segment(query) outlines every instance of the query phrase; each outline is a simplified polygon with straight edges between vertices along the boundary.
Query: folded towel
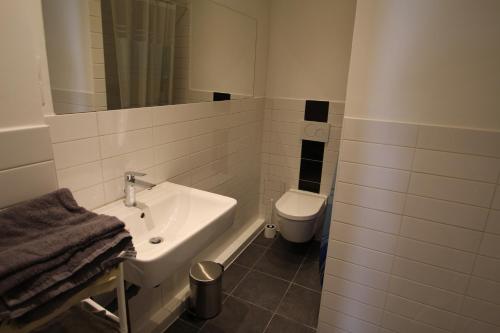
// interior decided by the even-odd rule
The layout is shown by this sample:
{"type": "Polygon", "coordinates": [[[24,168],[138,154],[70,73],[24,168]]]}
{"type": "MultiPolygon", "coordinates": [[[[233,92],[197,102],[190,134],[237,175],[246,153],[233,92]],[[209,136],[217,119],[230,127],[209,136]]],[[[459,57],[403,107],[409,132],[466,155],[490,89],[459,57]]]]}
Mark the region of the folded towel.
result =
{"type": "Polygon", "coordinates": [[[22,324],[38,318],[56,308],[70,297],[89,285],[106,271],[123,260],[120,254],[133,249],[130,235],[124,228],[124,223],[114,217],[95,214],[78,205],[68,189],[62,189],[0,211],[0,279],[0,320],[16,320],[22,324]]]}
{"type": "Polygon", "coordinates": [[[7,319],[11,320],[15,319],[20,323],[26,323],[39,318],[57,308],[65,301],[72,296],[93,282],[108,269],[122,260],[117,255],[122,251],[130,247],[130,239],[123,239],[120,243],[105,253],[99,256],[90,264],[86,265],[69,277],[61,281],[26,301],[13,307],[9,307],[3,302],[0,303],[0,319],[3,320],[7,319]]]}
{"type": "Polygon", "coordinates": [[[37,275],[41,272],[59,265],[73,255],[75,251],[92,243],[94,239],[114,231],[121,231],[125,226],[118,218],[93,213],[78,205],[68,189],[61,189],[32,200],[24,202],[0,212],[0,227],[2,231],[0,239],[0,292],[4,291],[11,286],[3,284],[8,276],[15,273],[17,279],[25,280],[37,275]]]}
{"type": "MultiPolygon", "coordinates": [[[[127,232],[123,231],[112,237],[100,240],[86,248],[79,250],[66,262],[62,265],[56,267],[19,284],[0,296],[7,306],[14,307],[26,301],[62,281],[69,278],[85,266],[93,263],[95,259],[104,254],[108,255],[115,254],[116,256],[124,249],[123,247],[127,244],[131,245],[131,235],[127,232]],[[123,246],[118,245],[123,244],[123,246]]],[[[106,262],[101,265],[105,268],[110,265],[106,262]]]]}

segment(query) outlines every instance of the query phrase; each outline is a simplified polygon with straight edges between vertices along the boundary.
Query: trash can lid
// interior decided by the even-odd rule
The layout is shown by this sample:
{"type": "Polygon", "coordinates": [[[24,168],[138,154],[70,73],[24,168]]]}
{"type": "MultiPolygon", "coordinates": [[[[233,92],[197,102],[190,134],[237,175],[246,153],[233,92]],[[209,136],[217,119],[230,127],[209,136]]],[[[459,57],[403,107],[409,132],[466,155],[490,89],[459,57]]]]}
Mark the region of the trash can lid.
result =
{"type": "Polygon", "coordinates": [[[223,266],[221,264],[211,261],[202,261],[192,265],[190,271],[190,277],[196,281],[201,282],[213,282],[219,278],[222,274],[223,270],[223,266]]]}

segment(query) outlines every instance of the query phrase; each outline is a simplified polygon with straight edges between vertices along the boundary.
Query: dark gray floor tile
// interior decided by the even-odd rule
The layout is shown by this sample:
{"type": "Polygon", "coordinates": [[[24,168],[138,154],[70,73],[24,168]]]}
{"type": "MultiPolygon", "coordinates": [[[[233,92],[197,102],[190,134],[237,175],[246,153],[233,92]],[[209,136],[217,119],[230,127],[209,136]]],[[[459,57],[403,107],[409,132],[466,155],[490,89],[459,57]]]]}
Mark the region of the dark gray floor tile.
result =
{"type": "Polygon", "coordinates": [[[292,285],[288,291],[278,309],[277,313],[295,320],[308,326],[316,327],[319,312],[320,298],[320,293],[312,291],[296,285],[292,285]]]}
{"type": "Polygon", "coordinates": [[[260,245],[266,247],[270,247],[277,237],[270,239],[264,237],[264,233],[262,231],[255,239],[253,242],[253,244],[260,245]]]}
{"type": "Polygon", "coordinates": [[[319,270],[319,261],[305,260],[302,264],[294,280],[294,282],[300,285],[317,291],[321,291],[320,277],[319,270]]]}
{"type": "Polygon", "coordinates": [[[178,319],[163,333],[194,333],[198,332],[199,329],[190,325],[183,321],[179,319],[178,319]]]}
{"type": "Polygon", "coordinates": [[[244,276],[249,270],[248,268],[236,264],[232,264],[224,273],[222,279],[222,290],[227,293],[231,293],[236,285],[239,283],[244,276]]]}
{"type": "Polygon", "coordinates": [[[234,291],[233,295],[273,311],[277,308],[289,285],[289,283],[285,281],[267,275],[256,271],[251,271],[243,280],[234,291]]]}
{"type": "Polygon", "coordinates": [[[206,321],[206,320],[198,318],[194,315],[188,311],[185,311],[180,317],[181,320],[193,326],[200,328],[206,321]]]}
{"type": "Polygon", "coordinates": [[[286,240],[282,237],[280,236],[279,235],[272,245],[271,248],[275,250],[278,250],[292,254],[302,257],[306,255],[308,251],[311,244],[311,242],[303,243],[296,243],[290,242],[286,240]]]}
{"type": "Polygon", "coordinates": [[[311,242],[311,243],[306,256],[308,260],[312,260],[316,261],[319,260],[320,246],[320,242],[316,241],[311,242]]]}
{"type": "Polygon", "coordinates": [[[255,264],[260,258],[266,250],[267,249],[261,246],[250,244],[239,256],[235,261],[234,263],[247,267],[252,268],[255,264]]]}
{"type": "Polygon", "coordinates": [[[230,296],[224,304],[223,309],[220,315],[206,323],[200,332],[205,333],[262,333],[267,325],[272,315],[272,313],[250,304],[236,299],[230,296]]]}
{"type": "Polygon", "coordinates": [[[275,315],[272,319],[268,327],[264,333],[285,333],[283,332],[290,333],[313,333],[316,331],[312,329],[285,318],[278,315],[275,315]]]}
{"type": "Polygon", "coordinates": [[[273,250],[271,247],[262,257],[255,266],[255,269],[290,281],[292,280],[299,267],[303,257],[297,255],[293,253],[281,251],[273,250]]]}

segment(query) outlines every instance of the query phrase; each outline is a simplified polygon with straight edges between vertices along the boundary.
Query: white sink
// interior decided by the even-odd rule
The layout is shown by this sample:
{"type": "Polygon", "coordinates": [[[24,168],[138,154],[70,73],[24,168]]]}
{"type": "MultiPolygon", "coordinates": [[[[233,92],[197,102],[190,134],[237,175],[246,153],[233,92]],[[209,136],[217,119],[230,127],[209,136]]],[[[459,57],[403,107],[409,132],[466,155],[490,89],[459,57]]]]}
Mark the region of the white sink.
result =
{"type": "Polygon", "coordinates": [[[143,191],[137,194],[137,207],[126,207],[121,199],[96,210],[97,213],[116,216],[125,223],[126,227],[133,237],[133,241],[137,254],[136,258],[125,260],[125,279],[142,287],[155,287],[176,271],[182,265],[188,262],[231,226],[233,222],[237,201],[231,198],[171,183],[166,182],[156,186],[152,189],[143,191]],[[154,238],[160,238],[161,242],[154,244],[150,241],[154,238]]]}

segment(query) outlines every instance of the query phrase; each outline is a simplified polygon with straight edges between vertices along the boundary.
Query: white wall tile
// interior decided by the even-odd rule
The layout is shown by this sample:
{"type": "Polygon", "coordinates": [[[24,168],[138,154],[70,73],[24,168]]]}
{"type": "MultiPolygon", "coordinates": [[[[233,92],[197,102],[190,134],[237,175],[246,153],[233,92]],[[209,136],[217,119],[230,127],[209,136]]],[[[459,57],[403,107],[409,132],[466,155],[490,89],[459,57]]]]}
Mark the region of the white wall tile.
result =
{"type": "Polygon", "coordinates": [[[483,230],[488,216],[488,209],[479,207],[446,201],[411,195],[407,195],[404,213],[409,216],[426,219],[477,230],[483,230]]]}
{"type": "Polygon", "coordinates": [[[337,327],[341,330],[338,332],[353,332],[374,333],[378,333],[378,326],[372,324],[366,321],[361,320],[344,314],[340,312],[336,311],[323,307],[320,312],[320,316],[319,318],[320,322],[318,325],[318,333],[337,333],[337,327]]]}
{"type": "Polygon", "coordinates": [[[487,233],[485,233],[482,240],[479,252],[481,254],[491,256],[491,257],[500,258],[500,235],[496,235],[487,233]]]}
{"type": "Polygon", "coordinates": [[[480,206],[489,208],[495,185],[451,178],[417,173],[413,173],[410,180],[409,193],[431,197],[437,199],[441,199],[480,206]]]}
{"type": "Polygon", "coordinates": [[[497,259],[489,257],[482,256],[478,255],[476,260],[474,268],[474,275],[492,280],[500,282],[500,259],[497,259]]]}
{"type": "Polygon", "coordinates": [[[80,165],[73,167],[60,170],[57,171],[57,176],[60,187],[64,187],[68,188],[72,191],[76,191],[102,182],[103,181],[100,161],[97,161],[89,163],[80,165]]]}
{"type": "Polygon", "coordinates": [[[388,254],[347,243],[330,239],[328,251],[328,256],[332,258],[336,258],[370,268],[385,272],[390,272],[393,258],[393,256],[388,254]]]}
{"type": "Polygon", "coordinates": [[[49,129],[47,126],[35,126],[33,127],[18,128],[3,130],[5,129],[0,129],[0,156],[2,156],[0,160],[0,170],[3,170],[18,167],[24,165],[47,161],[52,159],[52,153],[49,129]]]}
{"type": "Polygon", "coordinates": [[[340,160],[345,161],[372,165],[399,169],[410,170],[412,164],[414,149],[405,147],[393,146],[378,144],[344,140],[343,139],[340,151],[340,160]]]}
{"type": "Polygon", "coordinates": [[[491,208],[500,210],[500,186],[497,186],[495,191],[495,195],[492,203],[491,208]]]}
{"type": "Polygon", "coordinates": [[[153,145],[152,129],[148,128],[138,130],[102,136],[100,138],[100,145],[102,158],[106,158],[123,154],[150,147],[153,145]]]}
{"type": "Polygon", "coordinates": [[[479,247],[481,240],[482,233],[480,232],[434,222],[408,217],[403,217],[403,222],[401,228],[400,234],[406,237],[454,248],[466,251],[475,252],[479,247]]]}
{"type": "Polygon", "coordinates": [[[336,294],[329,292],[325,292],[322,297],[321,302],[322,306],[324,306],[332,310],[348,313],[352,316],[357,318],[363,320],[370,322],[376,325],[379,324],[382,316],[382,309],[368,305],[346,297],[336,294]]]}
{"type": "Polygon", "coordinates": [[[422,322],[412,320],[389,312],[384,312],[382,322],[382,326],[391,330],[392,331],[400,333],[420,333],[424,332],[429,333],[445,333],[446,331],[432,326],[421,323],[422,322]]]}
{"type": "Polygon", "coordinates": [[[389,293],[393,294],[439,308],[446,311],[457,312],[459,311],[462,297],[460,294],[454,293],[426,285],[399,277],[393,276],[390,278],[389,293]]]}
{"type": "Polygon", "coordinates": [[[500,132],[495,132],[448,127],[430,126],[421,125],[419,130],[418,147],[422,148],[460,153],[481,155],[495,157],[500,157],[500,147],[497,142],[500,142],[500,132]]]}
{"type": "Polygon", "coordinates": [[[468,275],[430,265],[398,257],[395,256],[391,273],[394,275],[418,282],[439,288],[459,293],[465,293],[469,279],[468,275]]]}
{"type": "Polygon", "coordinates": [[[459,333],[467,333],[488,332],[496,333],[500,332],[500,328],[487,323],[470,318],[461,316],[462,317],[458,317],[457,324],[455,328],[454,332],[459,333]]]}
{"type": "Polygon", "coordinates": [[[22,201],[34,198],[57,189],[57,181],[55,171],[55,167],[53,161],[48,161],[0,171],[0,183],[6,190],[0,192],[0,208],[6,207],[22,201]]]}
{"type": "Polygon", "coordinates": [[[184,122],[180,123],[176,123],[155,127],[153,129],[154,144],[157,145],[163,144],[183,139],[186,139],[195,135],[193,127],[191,122],[184,122]]]}
{"type": "Polygon", "coordinates": [[[475,255],[471,253],[461,251],[449,248],[406,238],[400,237],[398,240],[397,248],[396,252],[398,256],[449,269],[465,273],[469,273],[472,271],[475,255]]]}
{"type": "Polygon", "coordinates": [[[500,316],[498,315],[500,312],[500,306],[492,303],[483,301],[478,299],[469,297],[465,297],[462,308],[461,313],[470,317],[496,325],[500,327],[500,316]]]}
{"type": "Polygon", "coordinates": [[[97,113],[97,117],[99,132],[100,135],[112,134],[145,128],[152,127],[152,117],[151,110],[147,108],[138,108],[136,109],[114,110],[110,110],[97,113]]]}
{"type": "Polygon", "coordinates": [[[395,250],[397,239],[395,235],[385,233],[363,228],[356,227],[351,225],[334,221],[330,234],[330,238],[365,247],[371,249],[391,254],[395,250]]]}
{"type": "Polygon", "coordinates": [[[338,277],[355,282],[377,289],[386,290],[389,282],[389,274],[354,264],[341,260],[330,258],[327,259],[328,267],[325,273],[338,277]]]}
{"type": "Polygon", "coordinates": [[[493,281],[480,278],[476,277],[472,277],[467,291],[467,295],[493,303],[500,305],[500,283],[493,281]]]}
{"type": "Polygon", "coordinates": [[[274,99],[270,99],[268,103],[272,109],[279,110],[301,111],[305,111],[305,100],[299,99],[272,98],[274,99]]]}
{"type": "Polygon", "coordinates": [[[486,229],[487,232],[493,233],[500,234],[500,212],[499,210],[495,210],[491,209],[489,214],[486,229]]]}
{"type": "Polygon", "coordinates": [[[417,149],[414,158],[413,170],[420,172],[451,177],[488,182],[496,183],[500,169],[500,159],[469,155],[436,151],[417,149]]]}
{"type": "Polygon", "coordinates": [[[85,138],[94,137],[98,135],[97,120],[96,112],[87,112],[89,113],[84,113],[61,115],[46,116],[45,120],[49,126],[52,142],[55,143],[80,139],[85,138]]]}
{"type": "Polygon", "coordinates": [[[102,166],[103,180],[105,181],[120,177],[124,177],[124,173],[127,171],[141,171],[151,167],[155,165],[154,152],[153,148],[149,148],[147,149],[141,150],[130,153],[125,154],[116,156],[102,160],[102,166]]]}
{"type": "Polygon", "coordinates": [[[365,303],[369,305],[379,307],[383,307],[385,300],[385,292],[380,290],[369,287],[347,280],[330,275],[325,275],[323,288],[327,291],[346,297],[365,303]]]}
{"type": "Polygon", "coordinates": [[[393,145],[412,147],[416,147],[418,127],[418,125],[391,122],[377,121],[346,117],[343,126],[343,139],[348,140],[361,141],[393,145]]]}
{"type": "MultiPolygon", "coordinates": [[[[423,323],[443,329],[448,330],[453,330],[458,320],[458,315],[454,313],[449,312],[404,298],[394,295],[389,294],[385,305],[385,309],[391,312],[413,320],[420,321],[423,323]]],[[[406,329],[406,326],[401,328],[406,329]]]]}
{"type": "Polygon", "coordinates": [[[333,212],[333,218],[334,220],[362,227],[373,229],[390,233],[397,234],[399,231],[401,220],[401,216],[396,214],[365,208],[358,206],[336,202],[333,212]]]}
{"type": "Polygon", "coordinates": [[[82,190],[74,191],[73,194],[75,199],[79,205],[84,207],[89,210],[91,210],[103,205],[106,201],[105,200],[104,189],[103,184],[97,184],[97,185],[86,188],[82,190]]]}
{"type": "Polygon", "coordinates": [[[400,193],[384,190],[361,186],[349,184],[337,181],[335,195],[335,201],[352,204],[394,213],[400,213],[403,211],[405,195],[400,193]]]}
{"type": "Polygon", "coordinates": [[[93,137],[91,138],[83,139],[53,144],[54,160],[57,169],[61,169],[71,167],[90,162],[96,161],[100,159],[100,154],[99,141],[98,137],[93,137]]]}
{"type": "Polygon", "coordinates": [[[160,164],[180,157],[185,156],[190,154],[192,149],[192,141],[189,139],[185,140],[181,140],[158,146],[154,147],[155,153],[155,163],[160,164]]]}
{"type": "Polygon", "coordinates": [[[355,184],[390,190],[394,191],[405,192],[407,191],[410,176],[410,172],[406,171],[386,168],[346,162],[340,162],[337,177],[339,181],[355,184]]]}

